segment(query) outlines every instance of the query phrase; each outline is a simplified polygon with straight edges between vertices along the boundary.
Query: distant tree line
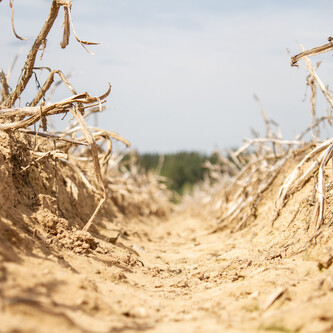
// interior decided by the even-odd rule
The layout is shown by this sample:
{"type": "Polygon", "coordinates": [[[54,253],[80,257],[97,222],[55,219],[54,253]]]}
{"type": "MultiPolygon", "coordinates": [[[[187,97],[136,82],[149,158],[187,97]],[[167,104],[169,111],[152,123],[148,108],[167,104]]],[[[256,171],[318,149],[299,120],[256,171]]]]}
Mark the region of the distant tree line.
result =
{"type": "MultiPolygon", "coordinates": [[[[152,170],[158,172],[162,176],[167,178],[168,180],[166,184],[172,190],[182,195],[186,191],[191,191],[194,184],[202,180],[203,180],[205,172],[207,171],[203,166],[204,162],[208,160],[213,164],[217,162],[218,158],[216,154],[208,155],[197,152],[180,152],[162,155],[155,153],[148,153],[140,154],[136,153],[137,162],[143,171],[147,171],[152,170]]],[[[126,155],[123,161],[125,162],[131,157],[126,155]]]]}

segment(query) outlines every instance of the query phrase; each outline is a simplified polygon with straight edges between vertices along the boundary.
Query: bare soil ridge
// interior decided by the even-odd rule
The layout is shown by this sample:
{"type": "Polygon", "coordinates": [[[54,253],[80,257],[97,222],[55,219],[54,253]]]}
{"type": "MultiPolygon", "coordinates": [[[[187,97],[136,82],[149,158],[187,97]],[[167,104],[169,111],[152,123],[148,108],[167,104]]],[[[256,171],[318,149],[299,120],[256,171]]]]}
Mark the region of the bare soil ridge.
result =
{"type": "MultiPolygon", "coordinates": [[[[89,233],[80,231],[95,205],[82,179],[75,179],[79,197],[75,199],[65,179],[78,176],[64,165],[54,178],[54,160],[41,160],[20,174],[29,156],[24,148],[30,142],[23,134],[17,135],[2,134],[0,170],[1,174],[0,261],[0,296],[1,332],[167,332],[174,331],[197,332],[329,332],[333,331],[332,292],[333,288],[332,271],[333,254],[332,228],[329,224],[313,243],[308,229],[313,221],[312,206],[305,201],[312,192],[315,180],[309,181],[284,207],[273,228],[269,222],[279,188],[296,163],[286,164],[257,205],[257,217],[242,229],[234,232],[233,223],[218,232],[212,232],[215,227],[212,221],[192,210],[176,211],[170,215],[139,214],[135,209],[132,215],[120,210],[115,201],[109,198],[89,233]],[[53,191],[57,183],[58,192],[53,191]],[[296,211],[298,217],[293,220],[296,211]]],[[[327,177],[333,176],[327,169],[327,177]]],[[[328,207],[332,206],[328,195],[328,207]]]]}

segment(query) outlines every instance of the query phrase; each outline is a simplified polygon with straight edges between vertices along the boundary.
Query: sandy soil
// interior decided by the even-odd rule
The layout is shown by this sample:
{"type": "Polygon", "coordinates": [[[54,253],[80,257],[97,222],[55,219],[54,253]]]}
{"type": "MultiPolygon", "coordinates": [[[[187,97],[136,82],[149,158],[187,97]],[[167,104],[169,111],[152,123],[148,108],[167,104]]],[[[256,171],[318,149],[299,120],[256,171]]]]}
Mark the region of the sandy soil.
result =
{"type": "MultiPolygon", "coordinates": [[[[273,209],[273,201],[284,178],[282,174],[264,195],[257,208],[257,217],[241,231],[233,232],[230,227],[213,234],[214,222],[198,214],[194,218],[190,213],[176,212],[167,218],[147,217],[129,218],[108,210],[109,201],[89,234],[79,231],[94,205],[79,179],[75,179],[79,193],[79,200],[75,200],[66,189],[66,179],[73,176],[63,167],[57,178],[57,194],[52,186],[52,163],[44,162],[29,169],[29,173],[22,173],[19,165],[26,165],[23,140],[3,135],[0,159],[0,319],[0,332],[237,332],[333,332],[333,251],[332,228],[328,220],[316,241],[311,243],[311,209],[306,200],[314,185],[310,182],[291,199],[272,228],[268,221],[273,209]]],[[[330,193],[326,200],[330,208],[332,198],[330,193]]]]}
{"type": "Polygon", "coordinates": [[[284,251],[274,251],[267,241],[273,238],[266,230],[248,230],[234,234],[227,233],[208,234],[205,221],[188,218],[180,214],[165,221],[157,220],[132,220],[125,225],[127,232],[112,245],[112,234],[117,235],[113,230],[103,230],[110,235],[109,242],[100,240],[96,249],[84,254],[77,254],[68,249],[56,249],[46,245],[32,248],[30,252],[1,262],[1,332],[173,332],[262,332],[333,332],[333,303],[332,250],[328,245],[305,251],[297,255],[288,256],[284,251]]]}

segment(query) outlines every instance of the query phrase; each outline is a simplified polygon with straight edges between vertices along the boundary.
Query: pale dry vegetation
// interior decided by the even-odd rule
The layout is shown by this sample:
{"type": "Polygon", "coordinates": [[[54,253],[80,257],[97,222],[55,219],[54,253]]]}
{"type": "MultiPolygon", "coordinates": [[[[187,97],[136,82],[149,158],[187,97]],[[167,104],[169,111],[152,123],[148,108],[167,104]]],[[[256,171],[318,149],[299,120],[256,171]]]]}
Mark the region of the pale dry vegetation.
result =
{"type": "MultiPolygon", "coordinates": [[[[320,125],[326,122],[330,127],[332,117],[331,113],[318,117],[316,113],[316,93],[319,88],[327,100],[328,104],[333,108],[333,98],[328,88],[320,79],[308,57],[332,50],[331,37],[329,43],[301,53],[291,58],[291,66],[296,66],[299,60],[304,59],[309,75],[306,82],[311,88],[311,108],[312,120],[311,125],[293,140],[286,140],[282,138],[280,127],[273,121],[270,121],[261,106],[261,112],[266,125],[267,132],[264,138],[245,139],[243,145],[235,151],[227,150],[228,158],[224,154],[219,155],[220,163],[213,165],[207,161],[205,166],[209,172],[206,181],[198,185],[194,195],[195,203],[189,203],[191,209],[200,206],[201,212],[210,218],[216,220],[217,225],[214,231],[219,231],[229,227],[234,231],[243,229],[256,219],[258,207],[262,200],[265,192],[269,191],[277,177],[282,184],[274,201],[274,208],[270,215],[268,223],[273,227],[283,208],[293,196],[295,192],[303,192],[305,184],[313,179],[313,185],[311,193],[304,193],[311,210],[312,218],[308,227],[312,231],[310,239],[314,241],[323,230],[331,226],[330,222],[331,210],[327,208],[327,204],[330,200],[332,186],[329,180],[330,171],[328,164],[332,157],[333,139],[320,140],[320,125]],[[306,141],[304,137],[310,133],[311,140],[306,141]],[[274,125],[277,131],[272,130],[274,125]]],[[[290,223],[294,220],[301,209],[301,204],[294,213],[290,223]]]]}
{"type": "MultiPolygon", "coordinates": [[[[14,89],[10,91],[8,85],[8,76],[2,72],[1,77],[0,130],[9,133],[24,133],[28,141],[27,150],[29,157],[29,164],[22,166],[22,172],[26,172],[33,165],[38,165],[39,160],[51,158],[55,164],[65,165],[72,170],[91,192],[93,202],[98,197],[97,205],[83,229],[85,232],[89,229],[107,196],[112,197],[114,203],[126,214],[132,215],[134,211],[141,215],[158,214],[163,215],[169,210],[168,199],[168,194],[155,176],[142,174],[133,164],[128,170],[120,170],[119,162],[121,158],[121,154],[112,155],[112,140],[122,141],[127,147],[131,144],[117,133],[90,126],[89,127],[85,119],[94,113],[103,111],[103,106],[111,91],[110,83],[106,92],[99,96],[92,97],[86,92],[78,93],[66,77],[60,70],[49,67],[35,67],[37,54],[44,52],[47,37],[61,9],[64,11],[62,49],[69,44],[71,29],[74,34],[76,41],[82,45],[87,52],[92,53],[86,46],[99,44],[82,40],[77,37],[71,17],[71,1],[53,1],[47,19],[29,52],[20,77],[14,89]],[[30,82],[36,70],[48,71],[49,75],[37,93],[25,107],[15,106],[22,103],[21,95],[30,82]],[[48,130],[48,118],[53,115],[71,113],[74,118],[62,132],[48,130]],[[57,75],[72,95],[64,100],[46,103],[48,95],[58,82],[54,82],[57,75]]],[[[14,26],[14,1],[10,2],[13,32],[17,38],[22,39],[16,32],[14,26]]],[[[72,181],[70,188],[77,200],[77,185],[72,181]]]]}

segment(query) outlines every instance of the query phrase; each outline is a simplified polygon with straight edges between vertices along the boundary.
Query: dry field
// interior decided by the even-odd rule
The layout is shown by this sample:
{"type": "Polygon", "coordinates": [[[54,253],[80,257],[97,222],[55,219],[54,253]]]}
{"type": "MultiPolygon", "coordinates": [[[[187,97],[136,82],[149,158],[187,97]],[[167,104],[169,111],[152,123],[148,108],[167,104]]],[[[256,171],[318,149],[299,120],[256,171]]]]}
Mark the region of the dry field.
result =
{"type": "MultiPolygon", "coordinates": [[[[16,107],[17,102],[33,75],[36,58],[60,10],[64,9],[64,32],[61,45],[64,49],[69,41],[70,31],[74,31],[71,20],[71,2],[64,0],[53,0],[48,17],[28,56],[17,85],[13,90],[8,89],[8,76],[1,72],[0,137],[0,332],[288,332],[333,332],[333,173],[332,169],[333,139],[321,141],[317,138],[319,126],[322,122],[331,122],[331,114],[318,118],[315,112],[316,86],[322,91],[328,102],[333,106],[331,94],[311,66],[310,57],[333,49],[332,42],[292,57],[292,65],[304,60],[309,72],[308,82],[312,89],[313,119],[311,126],[294,141],[284,140],[262,110],[267,127],[266,137],[247,140],[237,151],[229,152],[229,159],[222,154],[218,165],[206,164],[210,176],[176,207],[170,203],[170,194],[155,173],[142,174],[133,160],[126,169],[119,162],[121,156],[112,151],[113,141],[118,140],[129,146],[128,141],[115,133],[89,126],[86,121],[88,115],[102,110],[111,89],[99,97],[92,97],[87,93],[78,93],[60,70],[50,70],[49,76],[27,107],[16,107]],[[70,98],[53,103],[45,103],[56,76],[73,94],[70,98]],[[73,119],[62,133],[48,130],[47,123],[51,115],[72,113],[73,119]],[[306,143],[303,136],[310,132],[313,139],[306,143]]],[[[80,40],[75,34],[76,39],[85,49],[92,43],[80,40]]]]}
{"type": "MultiPolygon", "coordinates": [[[[216,228],[215,220],[210,217],[213,209],[208,207],[217,201],[215,191],[208,202],[192,208],[189,202],[186,209],[177,209],[172,212],[162,197],[163,190],[151,185],[152,198],[131,201],[129,177],[118,177],[119,192],[124,193],[122,198],[107,191],[107,199],[89,232],[81,230],[99,200],[93,200],[90,190],[70,165],[58,160],[58,169],[54,169],[54,161],[50,159],[39,160],[24,172],[20,172],[29,154],[24,148],[28,141],[24,135],[2,133],[1,160],[0,281],[1,332],[136,332],[140,331],[163,332],[181,331],[188,332],[331,332],[333,328],[333,280],[332,276],[333,246],[330,208],[332,192],[327,191],[327,218],[314,240],[313,214],[315,206],[311,201],[315,180],[310,180],[289,200],[272,227],[271,219],[275,200],[286,175],[290,173],[301,156],[286,163],[268,189],[264,191],[256,207],[256,214],[248,217],[248,224],[239,228],[242,214],[247,214],[246,209],[223,227],[216,228]],[[149,204],[156,194],[161,196],[159,210],[149,204]]],[[[330,167],[325,173],[328,181],[333,177],[330,167]]]]}

